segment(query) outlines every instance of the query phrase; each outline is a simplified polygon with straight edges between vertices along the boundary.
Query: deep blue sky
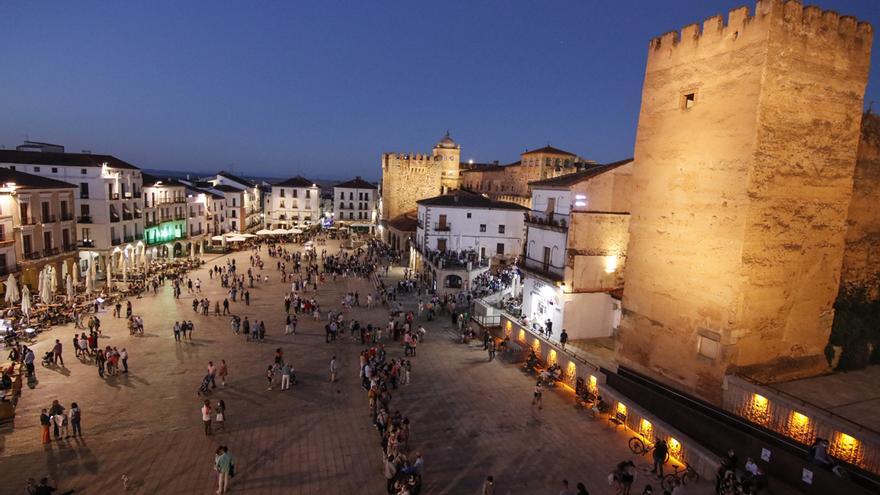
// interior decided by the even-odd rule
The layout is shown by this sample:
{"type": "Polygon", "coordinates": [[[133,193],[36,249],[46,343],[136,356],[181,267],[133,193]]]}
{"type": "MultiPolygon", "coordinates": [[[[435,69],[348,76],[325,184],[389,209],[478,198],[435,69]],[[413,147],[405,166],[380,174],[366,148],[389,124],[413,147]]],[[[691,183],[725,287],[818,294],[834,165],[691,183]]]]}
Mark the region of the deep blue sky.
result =
{"type": "MultiPolygon", "coordinates": [[[[108,152],[144,168],[171,168],[204,171],[234,166],[236,172],[279,177],[299,173],[316,178],[378,177],[381,151],[428,151],[448,128],[462,147],[463,159],[514,161],[522,150],[550,144],[603,162],[632,155],[648,39],[745,3],[739,0],[490,1],[213,1],[77,2],[6,2],[0,6],[0,59],[4,68],[0,82],[0,144],[12,147],[26,138],[65,144],[70,151],[108,152]]],[[[880,4],[875,0],[819,0],[820,5],[880,26],[880,4]]],[[[876,47],[866,101],[880,100],[880,71],[876,47]]]]}

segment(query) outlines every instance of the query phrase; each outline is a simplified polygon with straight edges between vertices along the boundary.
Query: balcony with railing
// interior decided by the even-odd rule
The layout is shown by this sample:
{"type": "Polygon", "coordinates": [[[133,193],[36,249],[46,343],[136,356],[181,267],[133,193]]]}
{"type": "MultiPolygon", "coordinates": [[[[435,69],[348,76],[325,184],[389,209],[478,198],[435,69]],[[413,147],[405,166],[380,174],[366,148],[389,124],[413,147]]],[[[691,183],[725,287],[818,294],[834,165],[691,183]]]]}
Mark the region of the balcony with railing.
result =
{"type": "Polygon", "coordinates": [[[49,214],[51,215],[43,215],[42,218],[42,223],[54,223],[58,220],[56,215],[49,214]]]}
{"type": "Polygon", "coordinates": [[[21,225],[36,225],[38,220],[34,217],[22,217],[20,221],[21,225]]]}
{"type": "Polygon", "coordinates": [[[174,220],[180,221],[181,220],[185,220],[186,216],[184,213],[178,213],[174,215],[174,220]]]}
{"type": "Polygon", "coordinates": [[[62,213],[60,216],[60,220],[63,221],[71,221],[75,218],[73,214],[68,212],[69,213],[62,213]]]}
{"type": "Polygon", "coordinates": [[[25,253],[24,254],[25,259],[30,260],[34,260],[38,259],[42,257],[41,253],[38,251],[33,251],[25,253]]]}
{"type": "Polygon", "coordinates": [[[66,244],[62,246],[62,250],[65,252],[69,252],[74,251],[77,249],[77,245],[72,243],[70,244],[66,244]]]}
{"type": "Polygon", "coordinates": [[[143,240],[144,236],[144,234],[142,233],[138,233],[134,235],[135,240],[143,240]]]}
{"type": "Polygon", "coordinates": [[[570,220],[570,216],[567,214],[553,213],[555,212],[537,211],[533,210],[525,213],[525,222],[530,226],[541,228],[546,228],[551,230],[562,231],[567,230],[570,220]]]}
{"type": "Polygon", "coordinates": [[[119,222],[120,220],[120,216],[118,213],[112,212],[110,214],[110,222],[119,222]]]}
{"type": "Polygon", "coordinates": [[[536,275],[554,282],[559,282],[564,280],[565,276],[565,267],[553,265],[552,263],[532,258],[525,256],[520,263],[520,268],[525,271],[534,273],[536,275]]]}
{"type": "Polygon", "coordinates": [[[122,242],[123,241],[119,238],[112,238],[111,241],[111,245],[116,246],[120,245],[122,242]]]}
{"type": "Polygon", "coordinates": [[[10,274],[19,272],[21,269],[21,265],[16,263],[12,265],[0,266],[0,276],[5,276],[10,274]]]}
{"type": "Polygon", "coordinates": [[[109,199],[112,200],[119,200],[120,198],[120,194],[118,193],[110,193],[109,195],[109,199]]]}
{"type": "Polygon", "coordinates": [[[92,217],[89,215],[78,216],[77,221],[78,223],[89,224],[93,223],[92,222],[92,217]]]}
{"type": "Polygon", "coordinates": [[[92,240],[80,240],[78,245],[80,246],[78,247],[89,248],[93,248],[94,246],[94,241],[92,240]]]}
{"type": "Polygon", "coordinates": [[[133,219],[133,214],[130,212],[123,212],[122,217],[122,218],[124,221],[128,221],[133,219]]]}
{"type": "Polygon", "coordinates": [[[81,192],[80,195],[80,199],[89,199],[90,197],[89,193],[87,192],[81,192]]]}
{"type": "Polygon", "coordinates": [[[134,236],[132,235],[127,235],[123,237],[124,241],[125,242],[129,243],[134,241],[134,236]]]}
{"type": "Polygon", "coordinates": [[[46,258],[47,257],[56,255],[60,253],[60,249],[57,247],[54,247],[50,248],[44,249],[43,254],[46,258]]]}
{"type": "Polygon", "coordinates": [[[447,232],[451,230],[451,223],[446,222],[446,223],[439,222],[434,224],[434,231],[440,231],[447,232]]]}
{"type": "Polygon", "coordinates": [[[157,221],[153,219],[148,218],[144,220],[144,224],[145,228],[153,227],[159,224],[157,221]]]}
{"type": "Polygon", "coordinates": [[[6,247],[12,245],[15,241],[13,237],[7,237],[4,232],[4,234],[0,236],[0,247],[6,247]]]}

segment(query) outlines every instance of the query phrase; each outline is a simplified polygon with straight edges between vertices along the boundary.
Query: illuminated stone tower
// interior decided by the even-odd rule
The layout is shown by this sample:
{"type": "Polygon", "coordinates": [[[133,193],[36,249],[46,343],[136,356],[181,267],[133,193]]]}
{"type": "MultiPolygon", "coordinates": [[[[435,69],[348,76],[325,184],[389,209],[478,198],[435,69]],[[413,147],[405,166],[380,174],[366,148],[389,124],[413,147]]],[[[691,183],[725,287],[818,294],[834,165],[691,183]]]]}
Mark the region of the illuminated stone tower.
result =
{"type": "Polygon", "coordinates": [[[387,220],[416,209],[416,201],[435,196],[460,187],[460,146],[453,141],[447,132],[444,138],[434,147],[431,155],[419,153],[383,153],[382,158],[382,218],[387,220]]]}
{"type": "Polygon", "coordinates": [[[460,146],[453,141],[447,131],[445,136],[433,149],[433,155],[435,162],[439,161],[441,172],[441,193],[460,188],[461,181],[460,160],[460,146]]]}
{"type": "Polygon", "coordinates": [[[753,16],[745,6],[731,11],[726,22],[720,15],[650,41],[635,151],[631,221],[618,356],[622,363],[712,400],[719,398],[724,374],[736,371],[776,378],[813,374],[827,367],[822,350],[828,340],[838,286],[872,40],[871,25],[794,1],[768,0],[758,2],[753,16]]]}

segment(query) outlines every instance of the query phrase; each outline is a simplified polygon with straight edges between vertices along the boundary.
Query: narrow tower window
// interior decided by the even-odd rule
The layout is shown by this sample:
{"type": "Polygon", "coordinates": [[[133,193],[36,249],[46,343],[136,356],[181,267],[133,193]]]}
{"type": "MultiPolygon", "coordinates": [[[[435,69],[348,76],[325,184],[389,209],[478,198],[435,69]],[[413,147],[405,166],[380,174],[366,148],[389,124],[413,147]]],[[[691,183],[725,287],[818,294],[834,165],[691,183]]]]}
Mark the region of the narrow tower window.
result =
{"type": "Polygon", "coordinates": [[[687,92],[682,95],[681,108],[685,110],[692,108],[695,104],[696,96],[696,92],[687,92]]]}

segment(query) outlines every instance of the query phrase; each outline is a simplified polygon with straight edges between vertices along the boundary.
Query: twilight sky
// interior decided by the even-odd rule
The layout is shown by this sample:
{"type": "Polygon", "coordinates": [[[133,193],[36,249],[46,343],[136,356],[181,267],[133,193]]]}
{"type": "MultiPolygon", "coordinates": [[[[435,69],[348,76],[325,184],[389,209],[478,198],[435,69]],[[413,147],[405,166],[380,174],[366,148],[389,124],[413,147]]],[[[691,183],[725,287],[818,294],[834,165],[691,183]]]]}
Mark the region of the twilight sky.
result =
{"type": "MultiPolygon", "coordinates": [[[[6,2],[0,6],[0,59],[5,67],[0,83],[0,143],[10,149],[25,139],[65,144],[68,150],[113,154],[140,167],[208,171],[232,167],[241,174],[284,177],[300,173],[314,179],[378,178],[381,151],[429,151],[447,129],[462,146],[462,159],[514,161],[522,150],[550,144],[602,162],[631,156],[649,38],[744,4],[754,7],[753,0],[648,0],[374,1],[203,1],[95,2],[82,0],[51,2],[6,2]]],[[[880,26],[878,0],[817,0],[821,6],[880,26]]],[[[880,99],[880,48],[876,39],[866,102],[880,99]]]]}

